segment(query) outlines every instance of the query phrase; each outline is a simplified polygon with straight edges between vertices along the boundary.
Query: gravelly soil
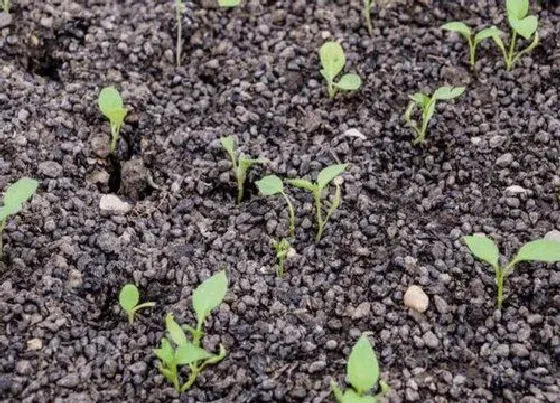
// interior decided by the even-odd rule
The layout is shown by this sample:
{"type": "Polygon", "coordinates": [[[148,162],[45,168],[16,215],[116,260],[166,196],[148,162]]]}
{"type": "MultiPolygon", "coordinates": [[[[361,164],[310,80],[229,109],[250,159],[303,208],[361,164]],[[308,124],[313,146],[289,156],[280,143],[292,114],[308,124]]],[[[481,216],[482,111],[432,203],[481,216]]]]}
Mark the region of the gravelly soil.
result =
{"type": "Polygon", "coordinates": [[[482,231],[497,240],[506,257],[524,242],[560,227],[558,208],[560,114],[560,7],[531,5],[540,18],[541,45],[509,74],[491,43],[481,44],[477,75],[469,72],[463,40],[437,28],[448,20],[464,20],[479,27],[493,23],[506,29],[502,1],[410,2],[374,14],[375,35],[370,38],[361,23],[360,1],[248,1],[240,10],[218,10],[210,0],[188,5],[183,67],[174,68],[174,17],[172,1],[69,2],[17,0],[11,25],[0,29],[0,188],[26,174],[41,180],[40,190],[24,212],[10,222],[5,232],[5,258],[0,268],[0,399],[7,402],[210,402],[330,402],[329,378],[342,380],[348,351],[362,331],[371,331],[385,380],[391,385],[390,401],[455,402],[560,402],[560,271],[557,265],[522,264],[509,279],[509,295],[501,312],[495,309],[495,287],[490,269],[472,258],[459,237],[482,231]],[[152,350],[163,336],[163,314],[172,311],[180,322],[192,321],[190,294],[195,286],[226,264],[231,285],[225,302],[209,321],[204,346],[214,351],[221,342],[231,352],[223,362],[207,370],[188,394],[179,395],[158,375],[152,350]],[[260,198],[252,184],[262,173],[311,177],[332,162],[350,162],[349,172],[344,177],[344,202],[319,244],[313,243],[311,202],[307,194],[291,191],[297,206],[297,257],[289,262],[287,277],[277,279],[268,238],[286,235],[287,217],[282,200],[260,198]],[[432,89],[443,84],[467,86],[463,98],[439,105],[425,148],[414,147],[401,118],[410,93],[432,89]],[[317,50],[325,39],[341,40],[346,51],[349,71],[357,70],[365,81],[363,90],[328,101],[319,72],[317,50]],[[95,102],[101,86],[117,85],[131,111],[123,131],[118,161],[107,158],[100,143],[110,135],[95,102]],[[219,148],[219,136],[236,135],[244,152],[269,158],[267,167],[253,169],[245,202],[236,207],[226,154],[219,148]],[[119,287],[126,282],[137,282],[144,300],[156,301],[157,307],[140,313],[138,323],[131,327],[115,303],[119,287]],[[431,300],[425,315],[406,310],[401,299],[410,284],[422,285],[431,300]],[[128,215],[99,215],[100,196],[113,191],[135,206],[128,215]],[[358,129],[366,138],[348,136],[349,128],[358,129]],[[524,193],[505,191],[510,185],[522,186],[524,193]],[[142,166],[150,173],[137,179],[142,166]]]}

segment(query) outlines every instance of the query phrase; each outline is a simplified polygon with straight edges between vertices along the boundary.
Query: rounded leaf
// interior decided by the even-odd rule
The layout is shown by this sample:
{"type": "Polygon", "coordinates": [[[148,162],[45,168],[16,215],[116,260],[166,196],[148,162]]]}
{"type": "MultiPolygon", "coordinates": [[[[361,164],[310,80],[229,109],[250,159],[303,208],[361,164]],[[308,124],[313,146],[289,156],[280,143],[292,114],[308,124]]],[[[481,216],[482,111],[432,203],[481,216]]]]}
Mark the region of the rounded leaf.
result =
{"type": "Polygon", "coordinates": [[[529,7],[529,0],[507,0],[506,4],[507,14],[510,25],[512,21],[523,19],[527,15],[529,7]]]}
{"type": "Polygon", "coordinates": [[[223,270],[206,280],[193,291],[193,307],[199,321],[203,321],[210,313],[214,309],[220,305],[227,292],[228,286],[228,280],[225,271],[223,270]]]}
{"type": "Polygon", "coordinates": [[[465,87],[449,87],[445,86],[437,89],[434,93],[432,99],[441,100],[450,100],[458,97],[464,93],[465,87]]]}
{"type": "Polygon", "coordinates": [[[334,84],[340,89],[350,91],[357,90],[361,87],[362,83],[360,76],[355,73],[350,73],[343,75],[339,81],[334,84]]]}
{"type": "Polygon", "coordinates": [[[490,264],[494,268],[498,268],[499,260],[499,251],[497,246],[491,239],[484,236],[466,236],[462,238],[475,257],[484,261],[490,264]]]}
{"type": "Polygon", "coordinates": [[[119,294],[119,303],[122,308],[127,312],[131,311],[138,304],[139,300],[139,293],[137,287],[133,284],[127,284],[123,286],[119,294]]]}
{"type": "Polygon", "coordinates": [[[345,63],[345,56],[342,47],[339,43],[332,41],[323,43],[320,49],[320,58],[324,73],[327,78],[332,81],[334,77],[340,73],[344,67],[345,63]]]}
{"type": "Polygon", "coordinates": [[[347,369],[347,374],[348,380],[355,390],[362,394],[372,389],[379,379],[379,364],[375,353],[368,339],[366,334],[362,334],[355,345],[353,347],[348,360],[347,369]]]}
{"type": "Polygon", "coordinates": [[[176,363],[184,365],[199,361],[208,359],[213,357],[214,355],[201,348],[194,345],[193,343],[188,342],[177,347],[174,358],[176,363]]]}
{"type": "Polygon", "coordinates": [[[515,258],[514,261],[534,261],[553,262],[560,261],[560,242],[547,239],[541,239],[533,241],[527,243],[519,249],[515,258]]]}
{"type": "Polygon", "coordinates": [[[529,40],[531,36],[535,33],[538,27],[538,18],[532,15],[528,16],[521,20],[516,20],[511,22],[512,27],[519,35],[523,37],[527,40],[529,40]]]}
{"type": "Polygon", "coordinates": [[[218,2],[219,6],[224,7],[235,7],[240,5],[240,0],[218,0],[218,2]]]}
{"type": "Polygon", "coordinates": [[[232,136],[228,136],[220,138],[220,142],[223,148],[230,153],[233,153],[235,148],[235,144],[234,140],[232,136]]]}
{"type": "Polygon", "coordinates": [[[258,188],[260,193],[264,195],[273,195],[284,192],[284,188],[282,180],[278,176],[274,175],[269,175],[264,177],[260,180],[256,182],[258,188]]]}
{"type": "Polygon", "coordinates": [[[465,24],[461,22],[451,22],[444,24],[441,28],[448,31],[456,32],[462,35],[466,38],[469,39],[472,34],[471,28],[465,24]]]}
{"type": "Polygon", "coordinates": [[[326,186],[336,177],[342,174],[345,170],[348,165],[347,163],[343,164],[337,164],[326,167],[320,172],[317,178],[317,183],[320,189],[324,188],[326,186]]]}
{"type": "Polygon", "coordinates": [[[477,44],[481,42],[485,39],[501,35],[502,33],[496,26],[492,26],[482,30],[475,35],[475,43],[477,44]]]}
{"type": "Polygon", "coordinates": [[[5,207],[11,211],[12,207],[16,207],[19,212],[21,204],[28,200],[35,192],[38,186],[38,182],[35,180],[27,177],[23,177],[16,182],[7,187],[3,197],[3,203],[5,207]]]}
{"type": "Polygon", "coordinates": [[[104,87],[100,92],[98,98],[98,104],[99,108],[104,115],[112,122],[116,122],[117,123],[122,121],[126,115],[126,110],[122,99],[117,89],[113,87],[104,87]]]}
{"type": "Polygon", "coordinates": [[[176,323],[174,319],[173,314],[168,313],[165,318],[166,329],[169,334],[169,338],[178,346],[185,344],[187,341],[185,334],[181,327],[176,323]]]}

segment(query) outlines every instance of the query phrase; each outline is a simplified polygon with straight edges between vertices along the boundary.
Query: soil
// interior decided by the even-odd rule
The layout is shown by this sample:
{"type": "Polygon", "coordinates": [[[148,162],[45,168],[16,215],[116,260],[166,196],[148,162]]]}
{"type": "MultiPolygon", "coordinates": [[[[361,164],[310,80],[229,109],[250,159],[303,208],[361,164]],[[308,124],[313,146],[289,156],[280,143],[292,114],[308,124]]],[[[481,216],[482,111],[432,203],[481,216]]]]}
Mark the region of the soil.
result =
{"type": "Polygon", "coordinates": [[[470,72],[463,40],[438,28],[445,22],[459,19],[479,28],[493,23],[506,30],[503,0],[410,2],[373,12],[374,34],[371,38],[362,23],[361,1],[249,0],[234,10],[218,9],[213,0],[186,4],[182,67],[174,67],[175,25],[172,1],[119,0],[82,2],[15,0],[11,24],[0,28],[0,189],[25,174],[41,180],[40,190],[22,213],[10,220],[4,234],[5,256],[0,268],[0,400],[15,402],[331,402],[329,379],[343,381],[348,353],[362,331],[369,331],[379,358],[383,379],[390,383],[390,402],[560,402],[560,266],[522,263],[509,278],[504,308],[497,311],[493,273],[481,262],[475,261],[459,238],[480,231],[496,239],[504,256],[510,257],[520,245],[560,227],[558,198],[560,137],[560,8],[552,2],[530,5],[539,18],[540,46],[507,73],[497,49],[488,41],[480,45],[477,73],[470,72]],[[227,298],[207,323],[204,346],[214,352],[222,342],[230,352],[224,361],[205,370],[192,390],[179,396],[157,371],[153,351],[163,334],[163,315],[172,311],[180,324],[194,321],[190,297],[195,286],[225,265],[231,283],[227,298]],[[313,216],[309,195],[289,188],[297,214],[296,257],[288,262],[286,278],[276,278],[274,257],[268,239],[287,235],[287,215],[283,199],[258,197],[253,181],[266,173],[313,178],[322,167],[337,162],[350,162],[343,186],[343,204],[328,225],[321,243],[313,243],[313,216]],[[424,147],[413,146],[402,117],[409,95],[419,90],[430,91],[443,84],[468,87],[460,100],[439,103],[424,147]],[[365,81],[362,90],[329,100],[319,71],[318,48],[327,39],[341,40],[347,56],[347,71],[357,71],[365,81]],[[236,205],[229,163],[218,138],[235,134],[244,153],[269,158],[270,164],[252,169],[244,203],[236,205]],[[97,93],[107,84],[118,87],[130,111],[121,136],[118,158],[107,157],[109,127],[97,109],[97,93]],[[131,281],[139,286],[142,300],[156,302],[156,308],[141,311],[132,327],[116,303],[120,286],[131,281]],[[403,294],[410,284],[421,285],[431,301],[426,314],[415,313],[403,306],[403,294]],[[134,206],[127,215],[99,215],[99,198],[112,191],[134,206]]]}

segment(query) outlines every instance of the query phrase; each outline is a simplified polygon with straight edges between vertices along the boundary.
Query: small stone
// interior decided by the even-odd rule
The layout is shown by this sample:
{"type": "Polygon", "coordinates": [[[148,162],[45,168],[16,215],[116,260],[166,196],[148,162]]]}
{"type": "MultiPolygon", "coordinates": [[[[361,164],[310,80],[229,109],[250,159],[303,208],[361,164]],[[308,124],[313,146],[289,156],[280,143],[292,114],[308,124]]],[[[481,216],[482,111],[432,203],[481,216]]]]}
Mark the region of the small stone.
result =
{"type": "Polygon", "coordinates": [[[26,360],[21,360],[16,363],[15,370],[17,374],[24,375],[28,375],[32,373],[33,369],[30,362],[26,360]]]}
{"type": "Polygon", "coordinates": [[[129,203],[121,201],[117,195],[111,194],[106,194],[101,197],[99,205],[101,213],[118,214],[125,214],[130,211],[132,207],[129,203]]]}
{"type": "Polygon", "coordinates": [[[310,365],[309,370],[310,373],[314,373],[322,371],[326,366],[326,362],[324,361],[315,361],[310,365]]]}
{"type": "Polygon", "coordinates": [[[439,342],[436,336],[432,331],[427,331],[423,336],[423,340],[426,345],[427,346],[431,348],[435,348],[437,347],[439,342]]]}
{"type": "Polygon", "coordinates": [[[428,296],[426,295],[421,287],[414,285],[409,286],[404,296],[404,302],[405,306],[413,309],[420,313],[424,313],[427,309],[429,301],[428,296]]]}
{"type": "Polygon", "coordinates": [[[61,165],[53,161],[45,161],[47,162],[40,163],[38,167],[39,172],[45,175],[46,176],[54,178],[58,177],[62,175],[63,169],[61,165]]]}
{"type": "Polygon", "coordinates": [[[27,350],[30,351],[36,351],[41,350],[43,345],[41,339],[32,339],[27,341],[27,350]]]}
{"type": "Polygon", "coordinates": [[[12,15],[8,13],[0,12],[0,28],[4,28],[12,24],[13,19],[12,15]]]}
{"type": "Polygon", "coordinates": [[[438,312],[441,314],[446,314],[448,310],[448,306],[444,299],[438,295],[434,296],[434,303],[438,312]]]}
{"type": "Polygon", "coordinates": [[[364,140],[368,138],[367,137],[361,133],[358,129],[354,128],[349,128],[351,129],[346,130],[343,135],[345,136],[359,138],[364,140]]]}
{"type": "Polygon", "coordinates": [[[80,287],[83,283],[83,280],[82,273],[78,270],[74,268],[72,270],[71,268],[68,277],[68,286],[72,288],[76,288],[80,287]]]}
{"type": "Polygon", "coordinates": [[[480,144],[482,141],[481,137],[472,137],[471,139],[471,143],[476,146],[480,145],[480,144]]]}
{"type": "Polygon", "coordinates": [[[90,143],[93,153],[102,158],[106,158],[111,152],[110,147],[110,141],[107,135],[99,135],[91,138],[90,143]]]}
{"type": "Polygon", "coordinates": [[[141,374],[145,373],[147,369],[147,364],[145,363],[146,362],[140,361],[128,366],[128,369],[135,374],[141,374]]]}
{"type": "Polygon", "coordinates": [[[61,379],[57,382],[57,385],[66,388],[72,388],[70,389],[77,387],[80,382],[78,374],[72,373],[67,376],[61,379]]]}
{"type": "Polygon", "coordinates": [[[513,161],[513,156],[511,153],[507,153],[502,155],[496,160],[496,164],[501,167],[506,167],[510,165],[513,161]]]}
{"type": "Polygon", "coordinates": [[[352,318],[355,319],[366,317],[370,314],[370,303],[368,302],[363,302],[356,308],[352,314],[352,318]]]}
{"type": "Polygon", "coordinates": [[[551,230],[545,234],[544,238],[548,240],[551,240],[560,242],[560,231],[556,230],[551,230]]]}
{"type": "Polygon", "coordinates": [[[521,187],[522,186],[516,185],[511,185],[506,188],[506,193],[513,194],[511,195],[518,194],[523,194],[528,192],[528,190],[521,187]]]}
{"type": "Polygon", "coordinates": [[[96,184],[107,184],[109,181],[109,174],[105,171],[96,171],[87,176],[87,180],[89,183],[96,184]]]}

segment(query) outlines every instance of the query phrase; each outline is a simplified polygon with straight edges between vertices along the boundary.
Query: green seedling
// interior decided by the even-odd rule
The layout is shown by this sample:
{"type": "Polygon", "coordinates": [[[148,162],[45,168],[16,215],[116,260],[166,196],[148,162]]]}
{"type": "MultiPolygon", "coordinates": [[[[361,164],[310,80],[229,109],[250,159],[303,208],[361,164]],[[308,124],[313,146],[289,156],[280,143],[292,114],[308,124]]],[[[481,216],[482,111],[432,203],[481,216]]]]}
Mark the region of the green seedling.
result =
{"type": "Polygon", "coordinates": [[[268,196],[279,194],[282,194],[287,204],[289,215],[289,226],[290,236],[293,237],[295,233],[295,214],[293,205],[285,192],[283,182],[278,176],[274,175],[269,175],[256,182],[256,184],[261,194],[268,196]]]}
{"type": "Polygon", "coordinates": [[[119,303],[123,310],[127,313],[128,317],[129,324],[133,325],[134,321],[135,313],[142,308],[154,307],[156,303],[150,302],[139,304],[139,292],[137,287],[133,284],[125,284],[122,288],[119,294],[119,303]]]}
{"type": "Polygon", "coordinates": [[[348,360],[346,378],[351,387],[344,391],[340,388],[336,382],[331,381],[331,389],[335,397],[339,403],[376,403],[389,391],[389,387],[387,383],[380,379],[380,371],[377,357],[368,339],[367,333],[363,333],[353,347],[348,360]],[[374,389],[380,391],[376,394],[372,394],[374,389]]]}
{"type": "Polygon", "coordinates": [[[249,158],[241,154],[238,158],[236,150],[237,147],[232,136],[228,136],[220,139],[221,144],[228,154],[232,164],[232,170],[236,179],[237,185],[237,203],[241,202],[243,198],[244,189],[248,171],[250,167],[256,164],[265,164],[268,160],[260,157],[255,159],[249,158]]]}
{"type": "Polygon", "coordinates": [[[435,112],[436,103],[440,100],[450,100],[458,97],[463,94],[465,87],[439,87],[434,93],[431,98],[420,91],[409,97],[411,100],[405,112],[404,117],[407,124],[414,129],[416,135],[413,144],[421,144],[425,143],[425,138],[428,125],[435,112]],[[412,120],[412,115],[417,107],[422,111],[422,122],[419,126],[416,121],[412,120]]]}
{"type": "Polygon", "coordinates": [[[317,182],[313,183],[309,181],[301,179],[291,179],[287,181],[288,184],[311,192],[314,202],[315,211],[317,226],[315,241],[319,242],[322,237],[325,226],[331,216],[341,203],[341,188],[342,178],[339,177],[345,170],[348,164],[337,164],[326,167],[322,170],[317,177],[317,182]],[[324,217],[323,215],[322,198],[323,192],[332,181],[335,186],[335,192],[330,207],[324,217]]]}
{"type": "Polygon", "coordinates": [[[23,203],[30,199],[35,192],[38,186],[38,182],[36,180],[26,177],[22,177],[18,181],[7,187],[3,197],[3,204],[0,208],[0,257],[2,257],[3,251],[3,243],[2,234],[7,222],[8,217],[21,211],[23,207],[23,203]]]}
{"type": "Polygon", "coordinates": [[[546,239],[541,239],[528,242],[518,250],[514,258],[508,262],[505,266],[500,265],[499,261],[500,257],[497,245],[490,239],[484,236],[473,236],[466,236],[462,238],[474,256],[481,260],[486,262],[491,265],[495,272],[497,288],[497,305],[501,308],[503,301],[503,288],[504,280],[518,263],[525,261],[553,262],[560,261],[560,242],[546,239]]]}
{"type": "Polygon", "coordinates": [[[339,81],[335,82],[335,78],[341,73],[345,65],[345,55],[341,45],[336,42],[325,42],[320,49],[320,60],[322,65],[321,74],[327,82],[328,88],[328,94],[331,99],[335,97],[337,90],[343,90],[347,91],[358,90],[361,86],[362,82],[360,77],[355,73],[349,73],[342,75],[339,81]]]}
{"type": "Polygon", "coordinates": [[[3,10],[4,13],[9,13],[10,7],[11,7],[11,3],[10,0],[1,0],[1,3],[3,10]]]}
{"type": "Polygon", "coordinates": [[[511,30],[510,45],[507,51],[498,31],[492,38],[500,49],[504,58],[507,70],[510,71],[521,57],[533,50],[539,44],[539,37],[537,32],[538,24],[538,17],[534,15],[528,15],[529,5],[528,0],[507,0],[506,4],[508,20],[511,30]],[[529,41],[533,35],[534,37],[528,47],[516,53],[517,42],[518,35],[529,41]]]}
{"type": "Polygon", "coordinates": [[[126,116],[127,112],[122,99],[117,89],[113,87],[105,87],[100,91],[98,99],[98,106],[104,116],[109,119],[111,130],[111,143],[110,147],[111,153],[115,153],[117,146],[121,127],[124,125],[124,120],[126,116]]]}
{"type": "Polygon", "coordinates": [[[211,313],[211,311],[219,306],[227,293],[228,281],[225,271],[221,271],[205,281],[194,290],[192,300],[197,322],[196,326],[185,325],[181,326],[175,322],[173,315],[168,313],[165,318],[167,334],[162,340],[160,349],[155,349],[154,353],[160,361],[158,363],[158,368],[168,382],[172,383],[177,392],[184,392],[190,389],[203,369],[208,365],[217,363],[224,359],[228,351],[220,343],[220,350],[217,355],[204,350],[201,346],[204,322],[211,313]],[[181,384],[179,377],[179,369],[180,365],[188,365],[190,373],[185,383],[181,384]],[[188,340],[185,331],[191,335],[192,342],[188,340]]]}
{"type": "Polygon", "coordinates": [[[373,34],[373,27],[371,19],[371,13],[376,5],[382,6],[386,6],[394,0],[363,0],[363,8],[362,10],[368,31],[369,35],[372,36],[373,34]]]}
{"type": "Polygon", "coordinates": [[[284,238],[279,241],[271,240],[272,245],[274,248],[276,253],[277,267],[276,273],[278,277],[283,277],[285,273],[285,263],[286,259],[290,257],[291,254],[295,254],[288,240],[284,238]]]}
{"type": "Polygon", "coordinates": [[[240,0],[218,0],[218,3],[220,7],[236,7],[240,5],[240,0]]]}
{"type": "Polygon", "coordinates": [[[442,29],[449,31],[458,33],[464,37],[468,44],[469,48],[469,62],[473,71],[475,67],[476,57],[476,48],[482,41],[488,38],[491,38],[496,35],[500,35],[501,33],[498,28],[494,26],[486,28],[475,34],[472,32],[471,28],[462,22],[450,22],[443,25],[442,29]]]}
{"type": "Polygon", "coordinates": [[[176,24],[177,28],[176,45],[176,65],[178,68],[181,64],[182,42],[182,14],[186,11],[186,7],[182,0],[175,0],[175,6],[176,24]]]}

